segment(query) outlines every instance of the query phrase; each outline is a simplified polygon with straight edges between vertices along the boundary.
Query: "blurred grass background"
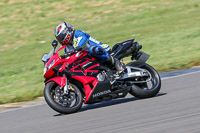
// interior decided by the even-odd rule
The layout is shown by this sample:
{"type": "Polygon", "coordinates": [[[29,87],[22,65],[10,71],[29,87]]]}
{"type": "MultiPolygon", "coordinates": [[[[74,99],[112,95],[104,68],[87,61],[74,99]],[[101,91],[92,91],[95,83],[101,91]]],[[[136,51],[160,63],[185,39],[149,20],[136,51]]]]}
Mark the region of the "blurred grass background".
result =
{"type": "Polygon", "coordinates": [[[196,65],[200,65],[200,0],[120,0],[89,0],[85,1],[81,0],[58,0],[0,0],[0,72],[0,104],[18,101],[30,100],[42,95],[44,86],[43,79],[43,63],[41,62],[41,58],[44,53],[48,53],[52,47],[51,43],[54,38],[54,30],[55,26],[63,21],[66,21],[72,24],[76,29],[80,29],[86,31],[98,40],[111,46],[118,42],[124,41],[128,39],[135,38],[139,43],[143,45],[143,51],[151,55],[151,57],[147,62],[160,72],[181,69],[189,68],[196,65]]]}

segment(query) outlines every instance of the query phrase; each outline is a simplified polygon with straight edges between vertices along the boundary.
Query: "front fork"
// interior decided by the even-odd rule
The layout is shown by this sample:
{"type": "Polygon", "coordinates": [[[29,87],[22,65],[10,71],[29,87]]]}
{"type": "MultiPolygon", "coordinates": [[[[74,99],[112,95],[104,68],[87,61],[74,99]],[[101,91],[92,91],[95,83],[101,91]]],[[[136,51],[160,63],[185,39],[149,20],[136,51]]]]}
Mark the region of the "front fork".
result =
{"type": "Polygon", "coordinates": [[[69,84],[69,82],[66,75],[63,74],[63,77],[66,77],[65,81],[64,92],[63,94],[68,94],[70,89],[69,84]]]}
{"type": "Polygon", "coordinates": [[[45,84],[46,84],[51,81],[53,81],[57,83],[60,87],[64,89],[64,93],[62,94],[68,94],[70,89],[69,84],[69,82],[66,75],[64,74],[63,73],[63,77],[55,77],[45,82],[45,84]]]}

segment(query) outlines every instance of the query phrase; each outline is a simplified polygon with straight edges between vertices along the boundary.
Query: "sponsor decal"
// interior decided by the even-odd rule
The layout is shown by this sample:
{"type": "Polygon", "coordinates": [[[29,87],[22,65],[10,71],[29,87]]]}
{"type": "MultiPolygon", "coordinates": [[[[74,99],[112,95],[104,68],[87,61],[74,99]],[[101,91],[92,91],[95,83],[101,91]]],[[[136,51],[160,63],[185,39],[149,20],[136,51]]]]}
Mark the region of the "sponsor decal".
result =
{"type": "Polygon", "coordinates": [[[109,47],[109,45],[107,44],[104,44],[100,45],[100,46],[105,49],[109,47]]]}
{"type": "Polygon", "coordinates": [[[110,90],[106,90],[95,94],[93,94],[93,98],[106,94],[110,93],[112,91],[110,90]]]}
{"type": "Polygon", "coordinates": [[[89,62],[85,64],[81,67],[84,67],[92,63],[93,62],[89,62]]]}
{"type": "Polygon", "coordinates": [[[73,43],[74,43],[73,46],[76,47],[81,44],[79,44],[79,43],[83,37],[81,37],[75,38],[74,36],[73,43]]]}
{"type": "Polygon", "coordinates": [[[100,42],[95,39],[96,38],[90,37],[89,40],[97,44],[100,44],[100,42]]]}

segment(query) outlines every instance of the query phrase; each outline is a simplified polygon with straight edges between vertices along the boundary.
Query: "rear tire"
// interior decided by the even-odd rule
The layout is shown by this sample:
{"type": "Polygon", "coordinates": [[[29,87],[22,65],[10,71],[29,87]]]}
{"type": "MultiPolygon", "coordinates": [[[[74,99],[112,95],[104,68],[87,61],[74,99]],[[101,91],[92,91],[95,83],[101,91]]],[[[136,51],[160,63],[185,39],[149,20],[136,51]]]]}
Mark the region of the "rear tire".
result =
{"type": "MultiPolygon", "coordinates": [[[[73,84],[70,83],[71,87],[72,85],[73,91],[69,93],[74,95],[70,95],[69,98],[73,97],[74,96],[75,96],[74,99],[75,100],[73,106],[70,107],[71,103],[70,106],[67,102],[68,105],[64,106],[66,105],[62,104],[66,102],[63,100],[65,102],[61,103],[60,100],[61,99],[58,99],[55,93],[57,90],[60,91],[60,90],[57,89],[61,87],[56,83],[54,82],[49,82],[45,85],[44,92],[44,96],[47,103],[52,109],[62,114],[66,114],[73,113],[79,111],[82,106],[83,102],[83,98],[81,93],[77,86],[73,84]]],[[[71,102],[70,100],[69,104],[71,102]]]]}
{"type": "MultiPolygon", "coordinates": [[[[144,99],[142,98],[147,98],[154,97],[160,90],[161,86],[161,82],[160,77],[157,71],[151,66],[147,64],[144,65],[139,68],[141,68],[146,70],[151,74],[152,80],[152,87],[150,89],[147,87],[147,83],[138,83],[131,87],[133,88],[131,90],[130,93],[131,94],[136,97],[139,98],[144,99]]],[[[134,67],[133,65],[132,67],[134,67]]]]}

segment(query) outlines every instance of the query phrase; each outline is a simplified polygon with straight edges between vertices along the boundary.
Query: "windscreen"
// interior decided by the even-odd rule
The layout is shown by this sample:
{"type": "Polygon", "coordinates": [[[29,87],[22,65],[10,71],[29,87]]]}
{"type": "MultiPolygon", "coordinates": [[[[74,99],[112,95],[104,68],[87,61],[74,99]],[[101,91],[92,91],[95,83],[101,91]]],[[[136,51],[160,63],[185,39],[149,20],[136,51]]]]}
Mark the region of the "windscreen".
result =
{"type": "MultiPolygon", "coordinates": [[[[54,48],[52,48],[48,55],[48,58],[51,58],[52,54],[53,56],[54,48]]],[[[59,46],[55,48],[57,49],[54,51],[56,51],[62,46],[59,46]]]]}

